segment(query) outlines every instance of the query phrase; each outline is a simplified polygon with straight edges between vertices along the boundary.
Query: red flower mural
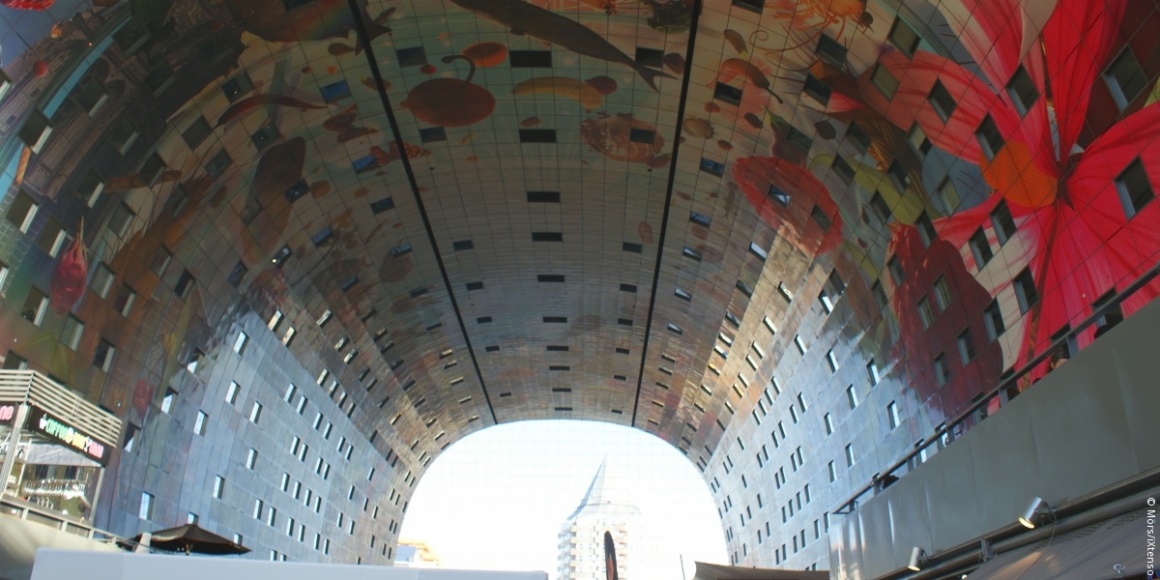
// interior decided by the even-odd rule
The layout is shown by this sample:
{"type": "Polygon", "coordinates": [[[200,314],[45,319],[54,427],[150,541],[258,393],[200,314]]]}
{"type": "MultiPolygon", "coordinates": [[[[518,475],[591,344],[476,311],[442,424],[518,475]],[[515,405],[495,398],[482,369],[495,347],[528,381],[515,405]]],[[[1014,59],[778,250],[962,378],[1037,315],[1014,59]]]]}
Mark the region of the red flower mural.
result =
{"type": "MultiPolygon", "coordinates": [[[[901,82],[891,100],[877,90],[862,90],[868,104],[902,129],[917,123],[934,146],[980,166],[985,181],[995,194],[984,205],[935,222],[941,238],[961,247],[978,227],[990,228],[989,213],[1002,199],[1008,202],[1024,252],[1010,268],[1012,275],[1027,264],[1033,276],[1039,300],[1025,315],[1024,338],[1017,365],[1043,350],[1054,332],[1091,314],[1091,303],[1110,289],[1126,286],[1155,263],[1160,250],[1160,203],[1122,203],[1123,192],[1116,182],[1132,171],[1154,184],[1160,177],[1160,104],[1148,105],[1101,130],[1088,122],[1092,87],[1104,81],[1099,77],[1123,45],[1117,32],[1126,11],[1124,1],[1060,0],[1037,38],[1035,29],[1042,18],[1014,0],[995,0],[982,9],[980,0],[963,0],[970,17],[947,13],[986,79],[976,75],[954,61],[919,50],[910,60],[896,51],[885,54],[878,64],[901,82]],[[1081,144],[1081,132],[1097,129],[1087,144],[1081,144]]],[[[1153,283],[1123,303],[1126,314],[1160,294],[1160,283],[1153,283]]],[[[869,72],[858,82],[871,83],[869,72]]]]}
{"type": "Polygon", "coordinates": [[[87,275],[87,260],[85,254],[86,250],[82,240],[83,224],[78,229],[73,241],[63,253],[53,272],[50,284],[50,304],[55,313],[62,316],[72,308],[83,294],[87,275]]]}
{"type": "Polygon", "coordinates": [[[842,220],[837,208],[826,187],[807,169],[783,159],[768,157],[750,157],[737,160],[733,169],[733,176],[760,218],[797,249],[809,256],[832,250],[841,238],[842,220]]]}

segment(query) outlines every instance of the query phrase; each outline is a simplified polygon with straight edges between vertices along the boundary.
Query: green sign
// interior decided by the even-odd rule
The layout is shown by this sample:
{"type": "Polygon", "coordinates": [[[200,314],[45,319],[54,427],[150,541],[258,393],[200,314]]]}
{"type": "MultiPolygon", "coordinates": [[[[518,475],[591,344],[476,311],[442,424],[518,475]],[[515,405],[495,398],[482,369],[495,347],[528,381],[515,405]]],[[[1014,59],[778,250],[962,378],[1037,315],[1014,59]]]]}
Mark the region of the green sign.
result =
{"type": "Polygon", "coordinates": [[[102,465],[107,465],[110,445],[99,441],[75,428],[61,420],[36,407],[31,407],[26,427],[32,430],[45,435],[79,452],[102,465]]]}

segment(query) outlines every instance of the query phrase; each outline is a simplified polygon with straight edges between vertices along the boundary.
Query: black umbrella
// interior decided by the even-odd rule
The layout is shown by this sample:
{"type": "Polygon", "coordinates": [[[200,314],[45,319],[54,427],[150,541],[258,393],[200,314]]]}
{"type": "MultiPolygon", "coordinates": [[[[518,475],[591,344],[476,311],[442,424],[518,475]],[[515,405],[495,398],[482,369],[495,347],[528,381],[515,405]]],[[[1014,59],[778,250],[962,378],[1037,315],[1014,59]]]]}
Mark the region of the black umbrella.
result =
{"type": "MultiPolygon", "coordinates": [[[[153,532],[150,543],[150,547],[165,551],[191,553],[222,555],[232,555],[249,553],[250,549],[204,529],[196,524],[188,524],[177,527],[153,532]]],[[[142,539],[142,534],[135,538],[139,543],[142,539]]]]}

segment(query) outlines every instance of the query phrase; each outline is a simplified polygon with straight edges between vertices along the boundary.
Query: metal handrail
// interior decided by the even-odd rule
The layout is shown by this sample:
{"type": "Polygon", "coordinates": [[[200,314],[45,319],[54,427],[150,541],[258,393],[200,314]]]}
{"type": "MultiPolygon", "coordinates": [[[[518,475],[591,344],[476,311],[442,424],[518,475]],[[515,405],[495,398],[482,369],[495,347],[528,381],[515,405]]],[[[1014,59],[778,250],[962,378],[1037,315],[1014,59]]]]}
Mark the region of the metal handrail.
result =
{"type": "Polygon", "coordinates": [[[54,522],[59,530],[71,533],[71,530],[79,530],[85,533],[76,535],[104,543],[113,544],[126,541],[124,539],[110,532],[95,527],[88,521],[65,515],[59,512],[48,510],[37,504],[19,499],[10,495],[6,494],[0,497],[0,514],[5,514],[22,520],[45,524],[37,519],[29,519],[29,514],[35,514],[40,519],[54,522]]]}
{"type": "Polygon", "coordinates": [[[895,474],[902,467],[910,464],[912,460],[945,437],[949,437],[951,442],[956,438],[955,430],[962,427],[960,435],[970,428],[968,421],[981,409],[987,406],[991,400],[1013,386],[1026,375],[1086,329],[1096,323],[1124,301],[1160,275],[1160,263],[1157,263],[1121,292],[1117,294],[1106,304],[1097,309],[1086,319],[1063,336],[1053,342],[1041,352],[1032,358],[1019,369],[979,398],[950,422],[938,427],[932,435],[919,441],[906,455],[875,476],[869,484],[861,488],[830,513],[841,515],[852,513],[856,508],[858,500],[865,494],[881,485],[886,477],[891,477],[893,483],[901,474],[895,474]]]}

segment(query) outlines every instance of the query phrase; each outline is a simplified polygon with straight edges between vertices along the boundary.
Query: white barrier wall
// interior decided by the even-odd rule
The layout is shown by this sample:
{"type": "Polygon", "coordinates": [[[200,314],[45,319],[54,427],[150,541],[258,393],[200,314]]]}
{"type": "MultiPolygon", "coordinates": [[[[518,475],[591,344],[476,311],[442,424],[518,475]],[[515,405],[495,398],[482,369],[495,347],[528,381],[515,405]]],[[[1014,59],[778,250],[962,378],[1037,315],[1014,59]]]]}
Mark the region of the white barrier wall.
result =
{"type": "Polygon", "coordinates": [[[506,572],[403,568],[309,563],[269,562],[227,557],[180,556],[122,553],[100,553],[42,549],[37,552],[31,580],[83,579],[88,580],[194,580],[244,578],[248,580],[317,580],[321,578],[341,578],[345,580],[547,580],[547,572],[506,572]]]}

